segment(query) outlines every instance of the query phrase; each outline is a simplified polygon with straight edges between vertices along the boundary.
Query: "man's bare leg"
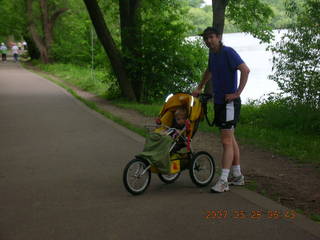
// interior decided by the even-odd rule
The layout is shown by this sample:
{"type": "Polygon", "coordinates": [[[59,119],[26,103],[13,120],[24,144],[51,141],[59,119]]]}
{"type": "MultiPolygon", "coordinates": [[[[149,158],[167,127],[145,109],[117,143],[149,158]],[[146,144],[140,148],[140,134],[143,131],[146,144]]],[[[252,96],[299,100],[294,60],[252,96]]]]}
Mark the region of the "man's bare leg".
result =
{"type": "Polygon", "coordinates": [[[239,151],[237,143],[235,146],[235,142],[236,143],[234,136],[234,131],[232,128],[231,130],[227,129],[222,129],[221,132],[221,142],[223,146],[222,166],[223,169],[230,169],[233,163],[234,162],[239,161],[239,151]]]}
{"type": "Polygon", "coordinates": [[[234,134],[233,136],[233,142],[234,152],[234,156],[231,169],[231,173],[232,177],[230,180],[229,184],[234,185],[244,185],[244,177],[241,172],[240,163],[240,154],[239,147],[236,140],[234,134]]]}
{"type": "Polygon", "coordinates": [[[222,167],[220,179],[218,181],[211,189],[212,192],[222,192],[229,191],[228,178],[230,170],[231,167],[234,159],[234,139],[233,135],[234,130],[232,129],[222,129],[220,133],[221,142],[223,146],[222,164],[221,165],[222,167]]]}
{"type": "Polygon", "coordinates": [[[240,165],[240,154],[239,147],[234,135],[233,136],[233,144],[234,152],[234,156],[233,160],[232,165],[240,165]]]}

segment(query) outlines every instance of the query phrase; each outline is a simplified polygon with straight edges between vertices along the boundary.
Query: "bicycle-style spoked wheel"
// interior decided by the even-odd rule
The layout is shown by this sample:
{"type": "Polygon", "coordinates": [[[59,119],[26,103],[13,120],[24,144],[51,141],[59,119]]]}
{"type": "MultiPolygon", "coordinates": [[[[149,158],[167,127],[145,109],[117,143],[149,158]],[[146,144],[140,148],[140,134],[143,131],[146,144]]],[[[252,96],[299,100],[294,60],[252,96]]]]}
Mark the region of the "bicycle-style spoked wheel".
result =
{"type": "Polygon", "coordinates": [[[206,152],[202,151],[203,152],[199,152],[194,155],[191,162],[191,166],[189,170],[190,176],[193,182],[198,186],[202,187],[208,185],[212,180],[214,176],[215,172],[215,164],[214,160],[210,154],[206,152]]]}
{"type": "Polygon", "coordinates": [[[150,166],[149,162],[145,160],[136,158],[136,159],[131,160],[126,166],[124,170],[123,177],[123,179],[124,185],[128,192],[129,192],[134,195],[142,194],[147,188],[149,184],[151,179],[151,175],[150,166]]]}
{"type": "Polygon", "coordinates": [[[182,172],[177,172],[179,173],[169,174],[163,174],[159,173],[158,175],[161,181],[167,184],[170,184],[175,182],[179,177],[181,173],[182,172]]]}

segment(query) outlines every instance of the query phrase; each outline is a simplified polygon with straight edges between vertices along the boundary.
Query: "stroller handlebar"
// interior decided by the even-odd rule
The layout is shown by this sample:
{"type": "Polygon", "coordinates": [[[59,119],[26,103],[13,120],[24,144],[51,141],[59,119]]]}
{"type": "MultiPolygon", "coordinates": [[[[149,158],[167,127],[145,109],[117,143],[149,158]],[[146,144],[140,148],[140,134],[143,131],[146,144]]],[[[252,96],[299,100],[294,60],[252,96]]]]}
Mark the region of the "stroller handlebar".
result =
{"type": "Polygon", "coordinates": [[[209,94],[203,93],[198,96],[198,97],[201,103],[202,103],[206,104],[208,101],[209,100],[212,98],[212,94],[209,94]]]}

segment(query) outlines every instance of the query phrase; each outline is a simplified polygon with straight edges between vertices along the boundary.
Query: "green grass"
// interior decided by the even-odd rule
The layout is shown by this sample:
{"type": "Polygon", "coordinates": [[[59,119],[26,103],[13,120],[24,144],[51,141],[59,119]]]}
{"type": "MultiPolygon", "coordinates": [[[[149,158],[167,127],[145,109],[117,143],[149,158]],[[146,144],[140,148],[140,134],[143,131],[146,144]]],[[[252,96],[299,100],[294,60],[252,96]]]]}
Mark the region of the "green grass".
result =
{"type": "Polygon", "coordinates": [[[311,214],[310,218],[314,221],[315,221],[320,223],[320,215],[316,214],[311,214]]]}
{"type": "Polygon", "coordinates": [[[113,100],[112,103],[120,107],[128,109],[132,109],[137,111],[142,114],[146,116],[154,116],[154,117],[158,116],[159,113],[162,107],[162,104],[143,104],[131,102],[129,102],[122,100],[113,100]]]}
{"type": "Polygon", "coordinates": [[[252,180],[248,182],[246,182],[245,187],[246,188],[252,191],[255,191],[256,192],[258,188],[258,183],[256,181],[252,180]]]}
{"type": "MultiPolygon", "coordinates": [[[[320,215],[316,214],[311,214],[307,216],[312,220],[316,222],[319,222],[320,224],[320,215]]],[[[298,209],[295,210],[297,213],[302,215],[306,215],[305,211],[302,211],[304,210],[298,208],[298,209]]]]}
{"type": "MultiPolygon", "coordinates": [[[[243,105],[241,116],[241,120],[236,132],[237,137],[240,139],[240,142],[252,144],[261,148],[270,150],[278,154],[290,157],[300,163],[313,163],[320,164],[320,157],[318,149],[320,145],[320,139],[319,135],[309,133],[313,131],[308,131],[300,127],[299,132],[295,126],[288,126],[285,118],[289,119],[292,116],[283,114],[281,121],[282,121],[282,125],[279,120],[281,113],[275,108],[273,114],[279,115],[277,119],[275,116],[273,122],[280,126],[274,126],[271,120],[273,116],[269,116],[265,121],[261,116],[261,109],[260,112],[249,111],[253,107],[250,105],[243,105]]],[[[114,104],[122,107],[136,110],[146,116],[151,116],[156,117],[161,109],[162,104],[149,104],[151,105],[119,101],[121,102],[113,101],[114,104]]],[[[217,128],[209,127],[207,123],[204,120],[200,125],[199,130],[210,132],[218,132],[217,128]]],[[[209,106],[209,119],[213,119],[212,112],[210,109],[213,106],[209,106]]],[[[268,109],[269,113],[272,114],[272,110],[268,109]]]]}
{"type": "MultiPolygon", "coordinates": [[[[319,111],[310,110],[307,106],[300,105],[296,106],[289,106],[280,101],[275,101],[258,105],[250,104],[242,106],[241,115],[241,119],[237,129],[236,134],[241,143],[248,143],[281,155],[287,156],[301,163],[314,163],[320,166],[320,155],[318,151],[320,144],[320,116],[319,111]]],[[[106,96],[108,88],[112,85],[112,81],[106,81],[107,76],[103,72],[95,71],[95,79],[92,78],[91,69],[67,64],[55,64],[45,65],[36,63],[36,66],[42,70],[52,74],[70,83],[99,96],[106,96]]],[[[130,102],[123,100],[113,100],[113,103],[120,107],[135,110],[146,116],[156,117],[161,109],[164,100],[160,100],[158,104],[145,104],[130,102]]],[[[199,130],[218,133],[217,128],[209,127],[205,120],[200,123],[199,130]]],[[[213,120],[212,109],[212,104],[208,104],[209,119],[213,120]]],[[[118,123],[123,120],[117,119],[118,123]]]]}
{"type": "MultiPolygon", "coordinates": [[[[307,126],[314,125],[319,120],[314,116],[318,113],[302,111],[298,115],[294,112],[290,114],[287,109],[282,106],[276,106],[272,103],[270,106],[266,105],[259,106],[247,105],[243,105],[241,115],[241,120],[235,133],[241,142],[251,144],[261,148],[270,150],[275,153],[289,157],[300,163],[313,163],[320,164],[320,155],[318,149],[320,145],[320,137],[315,130],[313,135],[313,129],[307,129],[307,126]],[[303,119],[303,115],[309,119],[307,120],[303,119]],[[302,119],[297,119],[299,117],[302,119]]],[[[121,107],[135,110],[146,116],[156,117],[161,109],[162,104],[142,104],[123,101],[119,101],[113,100],[114,104],[121,107]]],[[[199,129],[202,131],[219,133],[218,132],[217,128],[209,127],[206,121],[200,123],[199,129]]],[[[213,120],[212,108],[212,104],[208,104],[209,120],[213,120]]]]}
{"type": "Polygon", "coordinates": [[[90,68],[86,67],[69,64],[56,63],[52,64],[41,64],[37,62],[31,63],[36,66],[43,71],[44,71],[60,78],[67,82],[79,87],[84,90],[95,94],[99,96],[106,96],[108,89],[112,86],[113,82],[111,81],[107,81],[108,77],[105,70],[99,70],[95,69],[93,73],[90,68]]]}

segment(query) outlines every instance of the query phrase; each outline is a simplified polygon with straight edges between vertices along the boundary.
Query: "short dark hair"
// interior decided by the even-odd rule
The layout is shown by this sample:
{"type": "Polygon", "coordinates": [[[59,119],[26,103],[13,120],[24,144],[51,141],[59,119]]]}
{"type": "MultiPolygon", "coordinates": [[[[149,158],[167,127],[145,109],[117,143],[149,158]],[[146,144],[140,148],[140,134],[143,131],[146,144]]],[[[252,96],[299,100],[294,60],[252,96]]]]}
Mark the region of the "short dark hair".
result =
{"type": "Polygon", "coordinates": [[[202,38],[207,38],[210,34],[214,34],[218,36],[218,35],[222,35],[221,34],[216,28],[212,27],[207,27],[200,36],[204,37],[202,38]]]}

